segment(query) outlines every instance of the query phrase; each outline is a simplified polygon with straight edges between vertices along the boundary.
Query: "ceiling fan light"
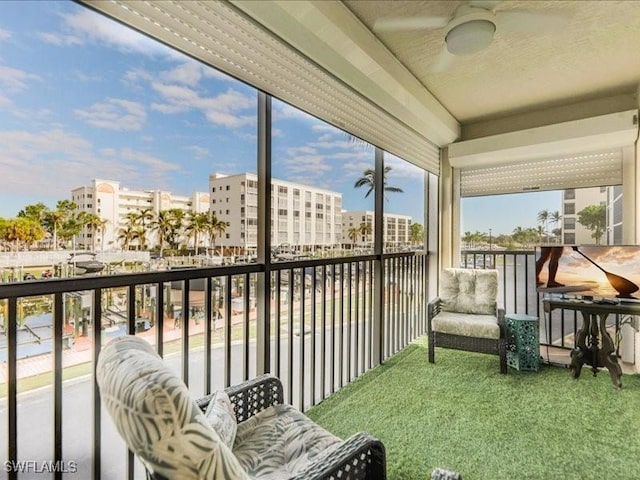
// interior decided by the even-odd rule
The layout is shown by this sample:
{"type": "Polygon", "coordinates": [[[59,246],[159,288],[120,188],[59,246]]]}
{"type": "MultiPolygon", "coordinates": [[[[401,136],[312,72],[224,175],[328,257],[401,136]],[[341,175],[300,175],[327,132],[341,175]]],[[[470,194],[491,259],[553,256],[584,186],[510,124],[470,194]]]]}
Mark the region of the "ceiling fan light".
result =
{"type": "Polygon", "coordinates": [[[494,23],[488,20],[472,20],[456,26],[447,33],[445,40],[447,46],[447,50],[452,54],[457,55],[465,55],[477,52],[485,48],[492,42],[496,27],[494,23]]]}

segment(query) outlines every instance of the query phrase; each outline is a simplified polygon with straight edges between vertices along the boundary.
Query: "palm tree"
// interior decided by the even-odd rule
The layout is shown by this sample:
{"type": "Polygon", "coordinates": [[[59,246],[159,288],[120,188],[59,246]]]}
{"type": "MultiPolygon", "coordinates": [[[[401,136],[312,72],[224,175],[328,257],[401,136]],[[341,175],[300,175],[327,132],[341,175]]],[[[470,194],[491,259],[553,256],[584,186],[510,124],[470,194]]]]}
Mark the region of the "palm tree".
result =
{"type": "Polygon", "coordinates": [[[352,244],[355,244],[360,233],[360,227],[352,227],[348,229],[348,236],[351,240],[352,244]]]}
{"type": "Polygon", "coordinates": [[[102,224],[103,220],[97,215],[93,213],[85,213],[83,220],[84,225],[89,229],[91,236],[91,250],[95,252],[95,241],[96,233],[102,224]]]}
{"type": "Polygon", "coordinates": [[[152,222],[154,218],[154,212],[152,208],[147,208],[142,210],[138,214],[138,218],[143,231],[142,240],[143,245],[147,244],[146,238],[147,228],[152,222]]]}
{"type": "MultiPolygon", "coordinates": [[[[73,216],[73,212],[77,209],[77,205],[75,203],[68,200],[61,200],[57,202],[55,210],[47,212],[44,217],[45,221],[45,226],[52,236],[53,244],[53,249],[57,251],[58,245],[58,236],[66,237],[68,232],[64,232],[65,223],[73,216]]],[[[72,227],[72,225],[67,225],[72,227]]]]}
{"type": "Polygon", "coordinates": [[[559,226],[562,216],[559,211],[555,210],[557,211],[552,212],[550,217],[552,221],[556,228],[554,228],[552,232],[556,238],[556,243],[558,243],[558,239],[560,238],[561,233],[561,228],[559,228],[559,226]],[[560,233],[556,233],[559,229],[560,233]]]}
{"type": "Polygon", "coordinates": [[[359,232],[363,235],[365,242],[366,240],[368,235],[370,235],[373,231],[372,227],[370,223],[362,222],[359,227],[359,232]]]}
{"type": "Polygon", "coordinates": [[[106,230],[106,225],[110,222],[106,219],[100,219],[99,225],[96,228],[100,230],[101,238],[101,249],[103,252],[105,248],[104,245],[104,241],[106,230]]]}
{"type": "Polygon", "coordinates": [[[545,210],[540,211],[537,216],[538,223],[540,223],[544,228],[544,229],[540,231],[540,243],[542,243],[542,234],[547,232],[548,228],[548,222],[550,218],[551,214],[548,209],[543,209],[545,210]]]}
{"type": "Polygon", "coordinates": [[[128,224],[127,226],[119,230],[118,239],[123,242],[123,250],[128,251],[130,246],[132,242],[139,239],[141,234],[141,227],[132,224],[128,224]]]}
{"type": "MultiPolygon", "coordinates": [[[[364,172],[363,177],[360,178],[355,182],[354,187],[355,188],[367,187],[367,191],[364,198],[367,198],[375,189],[375,169],[366,169],[364,172]]],[[[387,185],[387,174],[392,170],[392,166],[385,166],[383,172],[383,178],[384,192],[390,192],[403,193],[403,190],[401,188],[387,185]]]]}
{"type": "MultiPolygon", "coordinates": [[[[126,223],[130,227],[135,228],[139,233],[139,228],[142,224],[142,219],[141,215],[139,211],[130,211],[125,214],[126,223]]],[[[140,245],[141,239],[144,244],[144,236],[142,237],[136,235],[135,241],[136,239],[140,245]]]]}
{"type": "Polygon", "coordinates": [[[157,218],[151,223],[151,228],[155,230],[158,235],[158,239],[160,246],[160,255],[162,258],[164,247],[165,242],[171,234],[173,227],[173,216],[170,210],[162,210],[158,212],[157,218]]]}
{"type": "Polygon", "coordinates": [[[198,254],[198,238],[199,234],[207,231],[210,225],[209,220],[209,215],[206,213],[200,213],[192,212],[187,221],[188,222],[186,226],[184,231],[187,236],[194,236],[194,248],[195,254],[198,254]]]}
{"type": "Polygon", "coordinates": [[[167,239],[172,248],[178,249],[180,237],[180,234],[183,227],[183,223],[185,216],[185,211],[177,208],[169,209],[169,213],[171,220],[171,227],[167,239]]]}
{"type": "Polygon", "coordinates": [[[229,225],[229,223],[224,221],[218,220],[215,214],[212,211],[209,216],[209,225],[207,229],[210,237],[210,242],[212,249],[215,254],[215,245],[216,239],[218,235],[223,235],[226,231],[226,229],[229,225]]]}

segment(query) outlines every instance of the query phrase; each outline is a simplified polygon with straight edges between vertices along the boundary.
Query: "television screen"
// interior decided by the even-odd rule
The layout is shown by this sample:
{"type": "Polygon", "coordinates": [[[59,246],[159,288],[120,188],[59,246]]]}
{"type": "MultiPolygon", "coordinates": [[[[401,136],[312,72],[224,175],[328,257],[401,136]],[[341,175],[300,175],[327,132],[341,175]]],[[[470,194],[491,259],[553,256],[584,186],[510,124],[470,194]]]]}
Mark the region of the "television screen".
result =
{"type": "Polygon", "coordinates": [[[612,298],[635,301],[640,301],[640,246],[619,245],[615,246],[609,245],[565,246],[542,246],[536,248],[536,282],[539,292],[571,293],[577,296],[591,296],[595,299],[612,298]]]}

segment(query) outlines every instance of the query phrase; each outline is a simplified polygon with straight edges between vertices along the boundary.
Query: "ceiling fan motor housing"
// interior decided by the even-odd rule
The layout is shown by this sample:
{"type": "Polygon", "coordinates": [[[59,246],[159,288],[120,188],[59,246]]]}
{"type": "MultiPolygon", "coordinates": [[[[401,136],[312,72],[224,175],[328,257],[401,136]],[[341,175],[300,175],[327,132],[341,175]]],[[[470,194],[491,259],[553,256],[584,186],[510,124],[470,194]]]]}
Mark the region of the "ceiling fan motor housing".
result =
{"type": "Polygon", "coordinates": [[[468,55],[479,51],[485,48],[493,41],[493,37],[496,30],[495,15],[491,12],[487,10],[470,6],[465,6],[458,9],[454,18],[450,21],[445,38],[447,49],[451,54],[458,55],[468,55]]]}

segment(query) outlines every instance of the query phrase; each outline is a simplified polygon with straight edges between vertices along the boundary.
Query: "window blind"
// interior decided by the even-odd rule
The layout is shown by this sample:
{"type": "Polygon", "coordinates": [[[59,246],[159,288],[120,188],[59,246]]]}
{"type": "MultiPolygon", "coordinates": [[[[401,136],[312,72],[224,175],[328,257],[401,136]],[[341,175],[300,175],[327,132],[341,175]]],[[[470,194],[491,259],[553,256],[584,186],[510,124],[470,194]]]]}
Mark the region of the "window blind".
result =
{"type": "Polygon", "coordinates": [[[460,170],[460,185],[462,197],[467,197],[537,191],[560,190],[570,188],[580,188],[609,185],[618,185],[622,183],[622,148],[616,148],[607,150],[571,156],[554,157],[535,160],[521,161],[517,163],[471,168],[467,167],[460,170]]]}

